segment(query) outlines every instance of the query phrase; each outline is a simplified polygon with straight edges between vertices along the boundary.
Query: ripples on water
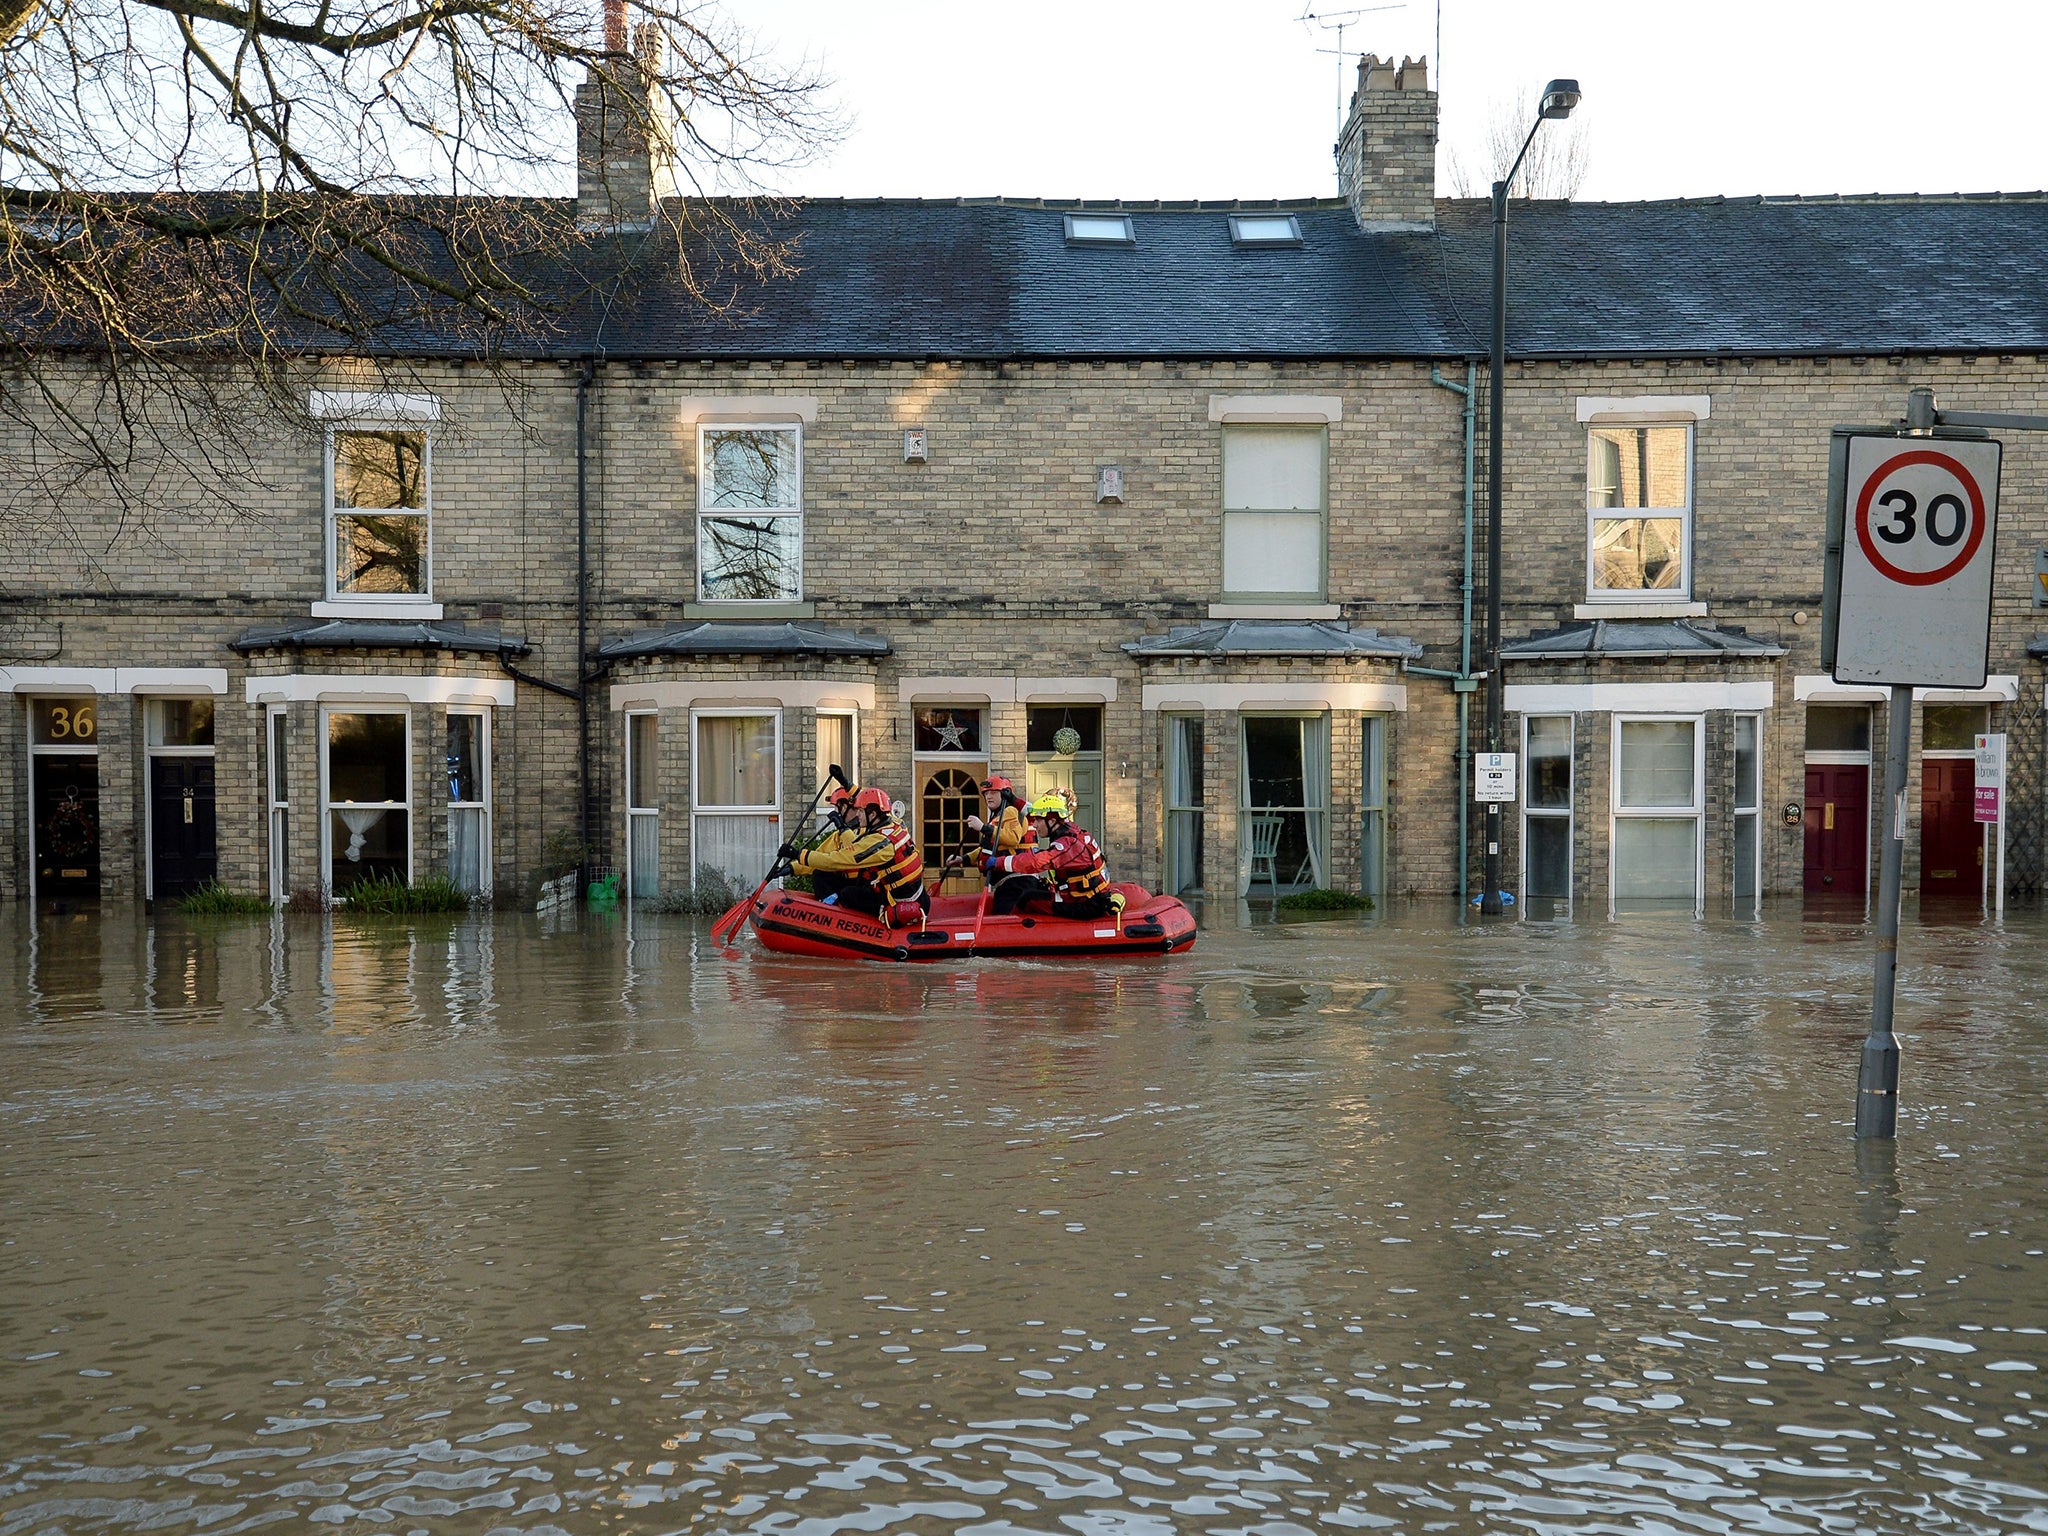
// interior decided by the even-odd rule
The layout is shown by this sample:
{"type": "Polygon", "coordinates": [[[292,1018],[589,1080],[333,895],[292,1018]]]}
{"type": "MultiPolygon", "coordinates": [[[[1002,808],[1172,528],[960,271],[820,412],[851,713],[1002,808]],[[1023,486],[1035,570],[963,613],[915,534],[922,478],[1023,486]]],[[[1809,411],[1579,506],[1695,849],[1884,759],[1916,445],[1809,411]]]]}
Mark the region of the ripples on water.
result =
{"type": "Polygon", "coordinates": [[[1803,1532],[2048,1530],[2043,1085],[2043,923],[1908,930],[1903,950],[1904,1101],[1896,1159],[1847,1139],[1857,1044],[1867,1023],[1868,932],[1856,927],[1655,923],[1457,930],[1427,918],[1208,932],[1194,955],[1097,971],[1016,964],[846,970],[706,953],[701,925],[380,924],[27,921],[7,909],[0,983],[0,1532],[238,1531],[272,1523],[432,1531],[1084,1532],[1803,1532]]]}

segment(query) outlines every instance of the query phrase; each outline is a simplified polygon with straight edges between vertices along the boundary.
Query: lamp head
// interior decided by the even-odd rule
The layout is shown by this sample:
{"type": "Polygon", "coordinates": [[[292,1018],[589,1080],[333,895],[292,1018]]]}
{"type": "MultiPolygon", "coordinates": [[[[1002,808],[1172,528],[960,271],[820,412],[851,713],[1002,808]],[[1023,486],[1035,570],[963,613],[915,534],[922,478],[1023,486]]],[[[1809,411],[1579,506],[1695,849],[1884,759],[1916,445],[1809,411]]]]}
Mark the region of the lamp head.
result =
{"type": "Polygon", "coordinates": [[[1568,117],[1581,98],[1578,81],[1574,79],[1553,79],[1544,86],[1541,98],[1540,116],[1545,119],[1562,119],[1568,117]]]}

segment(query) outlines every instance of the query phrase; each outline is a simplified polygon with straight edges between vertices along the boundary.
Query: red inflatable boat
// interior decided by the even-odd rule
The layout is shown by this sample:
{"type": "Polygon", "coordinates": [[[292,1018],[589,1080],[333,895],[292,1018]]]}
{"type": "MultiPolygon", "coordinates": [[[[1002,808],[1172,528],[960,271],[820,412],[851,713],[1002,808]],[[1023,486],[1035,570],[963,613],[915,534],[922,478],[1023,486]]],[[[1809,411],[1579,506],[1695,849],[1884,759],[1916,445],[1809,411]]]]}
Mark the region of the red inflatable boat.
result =
{"type": "Polygon", "coordinates": [[[892,929],[876,919],[825,904],[804,893],[766,890],[755,902],[748,918],[765,947],[775,952],[816,957],[910,961],[966,958],[970,956],[1092,956],[1160,954],[1191,948],[1197,931],[1193,915],[1176,897],[1152,895],[1136,885],[1118,885],[1127,902],[1122,914],[1092,920],[985,913],[983,895],[935,896],[926,925],[892,929]]]}

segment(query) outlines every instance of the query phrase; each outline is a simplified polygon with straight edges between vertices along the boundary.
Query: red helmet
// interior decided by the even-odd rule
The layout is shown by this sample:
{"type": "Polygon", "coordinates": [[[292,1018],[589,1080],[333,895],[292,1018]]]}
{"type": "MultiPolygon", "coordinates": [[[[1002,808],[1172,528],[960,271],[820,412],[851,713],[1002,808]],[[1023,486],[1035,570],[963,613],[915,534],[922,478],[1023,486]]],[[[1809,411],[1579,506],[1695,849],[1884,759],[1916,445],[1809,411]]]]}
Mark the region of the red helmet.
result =
{"type": "Polygon", "coordinates": [[[853,801],[857,792],[856,789],[843,786],[835,786],[829,796],[830,804],[836,809],[844,808],[853,801]]]}
{"type": "Polygon", "coordinates": [[[991,775],[981,781],[981,789],[985,792],[1006,792],[1012,790],[1013,786],[1010,781],[999,775],[991,775]]]}
{"type": "Polygon", "coordinates": [[[880,788],[868,787],[859,791],[853,802],[856,809],[863,810],[873,809],[881,811],[885,815],[892,814],[892,804],[887,793],[880,788]]]}

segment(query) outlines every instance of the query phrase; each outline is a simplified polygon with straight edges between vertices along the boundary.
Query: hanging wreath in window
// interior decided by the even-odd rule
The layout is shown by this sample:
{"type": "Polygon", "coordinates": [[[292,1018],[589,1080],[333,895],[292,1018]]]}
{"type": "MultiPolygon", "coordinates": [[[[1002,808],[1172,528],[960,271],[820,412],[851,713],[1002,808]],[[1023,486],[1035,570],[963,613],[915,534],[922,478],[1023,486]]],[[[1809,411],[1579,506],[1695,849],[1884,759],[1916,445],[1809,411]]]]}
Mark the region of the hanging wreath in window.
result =
{"type": "Polygon", "coordinates": [[[1063,725],[1055,733],[1053,739],[1054,752],[1059,756],[1071,758],[1079,752],[1082,744],[1080,732],[1070,725],[1063,725]]]}

